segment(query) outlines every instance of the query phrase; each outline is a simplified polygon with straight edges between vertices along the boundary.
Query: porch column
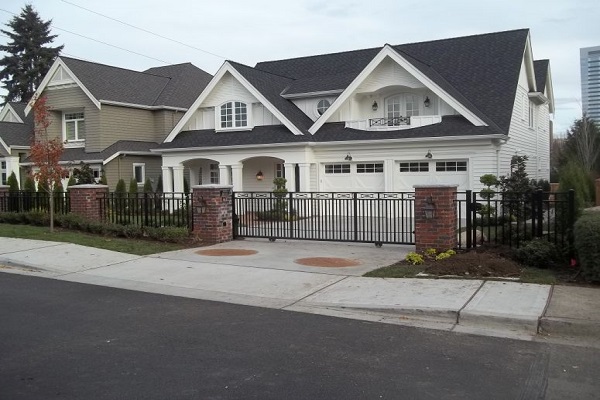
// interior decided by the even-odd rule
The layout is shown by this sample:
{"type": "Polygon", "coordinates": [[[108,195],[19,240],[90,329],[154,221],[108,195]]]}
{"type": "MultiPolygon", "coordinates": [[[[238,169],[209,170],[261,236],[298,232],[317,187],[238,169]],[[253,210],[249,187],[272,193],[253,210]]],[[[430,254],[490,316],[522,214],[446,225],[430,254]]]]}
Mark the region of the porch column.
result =
{"type": "Polygon", "coordinates": [[[231,166],[219,164],[219,172],[220,176],[219,177],[219,181],[221,185],[230,185],[231,180],[230,167],[231,166]]]}
{"type": "Polygon", "coordinates": [[[395,164],[393,159],[388,159],[384,160],[384,190],[387,192],[392,192],[393,190],[393,184],[394,170],[395,164]]]}
{"type": "Polygon", "coordinates": [[[14,172],[18,183],[20,188],[22,187],[23,183],[21,180],[20,173],[20,164],[19,157],[5,157],[6,165],[6,179],[10,176],[12,172],[14,172]]]}
{"type": "Polygon", "coordinates": [[[291,163],[284,163],[285,173],[285,177],[287,181],[286,184],[286,189],[290,192],[295,192],[296,185],[295,184],[295,165],[297,164],[291,163]]]}
{"type": "Polygon", "coordinates": [[[184,186],[183,182],[184,180],[184,169],[183,165],[173,166],[173,176],[174,192],[183,192],[184,186]]]}
{"type": "Polygon", "coordinates": [[[308,192],[311,191],[310,184],[310,164],[308,163],[299,163],[299,171],[300,187],[300,191],[304,192],[308,192]]]}
{"type": "Polygon", "coordinates": [[[164,193],[168,193],[173,192],[172,181],[173,183],[173,177],[171,168],[166,166],[162,166],[162,173],[163,187],[163,191],[164,193]]]}
{"type": "Polygon", "coordinates": [[[196,168],[188,168],[189,172],[190,182],[190,187],[198,184],[198,173],[196,168]]]}
{"type": "Polygon", "coordinates": [[[231,167],[232,180],[233,188],[234,191],[243,191],[243,164],[239,163],[240,164],[232,164],[231,167]]]}

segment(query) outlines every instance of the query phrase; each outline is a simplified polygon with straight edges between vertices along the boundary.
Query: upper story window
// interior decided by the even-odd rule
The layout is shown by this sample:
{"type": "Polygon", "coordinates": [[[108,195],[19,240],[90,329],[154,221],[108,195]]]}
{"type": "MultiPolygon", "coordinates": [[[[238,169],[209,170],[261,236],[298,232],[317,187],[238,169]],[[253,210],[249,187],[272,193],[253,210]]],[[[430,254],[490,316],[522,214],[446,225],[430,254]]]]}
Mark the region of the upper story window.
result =
{"type": "Polygon", "coordinates": [[[85,127],[84,112],[70,112],[63,114],[63,134],[65,141],[69,142],[76,141],[80,141],[85,140],[85,127]]]}
{"type": "Polygon", "coordinates": [[[247,107],[246,103],[236,101],[228,102],[220,106],[220,122],[219,127],[222,129],[227,129],[244,127],[248,127],[248,116],[247,107]]]}
{"type": "Polygon", "coordinates": [[[329,108],[331,104],[329,100],[325,99],[321,99],[317,104],[317,108],[316,109],[318,116],[320,116],[329,108]]]}
{"type": "Polygon", "coordinates": [[[134,163],[133,166],[133,172],[134,178],[136,181],[138,185],[143,185],[145,181],[145,163],[134,163]]]}
{"type": "Polygon", "coordinates": [[[386,106],[387,118],[391,119],[394,118],[416,116],[420,115],[419,108],[419,100],[420,96],[415,95],[411,94],[401,94],[390,97],[386,100],[386,106]]]}

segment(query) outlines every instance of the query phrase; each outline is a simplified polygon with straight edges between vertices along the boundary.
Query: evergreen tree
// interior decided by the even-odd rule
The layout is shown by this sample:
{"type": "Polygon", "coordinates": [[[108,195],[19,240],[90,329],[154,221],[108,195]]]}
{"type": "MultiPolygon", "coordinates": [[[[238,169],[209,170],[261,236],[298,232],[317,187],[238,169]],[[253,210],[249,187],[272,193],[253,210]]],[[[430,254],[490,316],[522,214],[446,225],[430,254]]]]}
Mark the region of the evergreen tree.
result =
{"type": "Polygon", "coordinates": [[[137,181],[133,178],[130,180],[129,189],[129,193],[132,194],[137,194],[138,192],[138,185],[137,181]]]}
{"type": "Polygon", "coordinates": [[[146,180],[143,188],[143,192],[146,193],[153,193],[153,189],[152,184],[150,180],[150,178],[146,178],[146,180]]]}
{"type": "Polygon", "coordinates": [[[9,93],[3,97],[5,101],[29,101],[56,58],[64,46],[53,47],[47,46],[58,36],[50,34],[51,20],[43,21],[31,5],[25,5],[20,15],[14,17],[5,25],[11,30],[0,30],[2,34],[9,37],[9,43],[0,46],[0,51],[7,53],[0,61],[0,78],[2,85],[9,93]]]}
{"type": "Polygon", "coordinates": [[[24,190],[30,193],[35,193],[36,191],[36,187],[34,179],[30,176],[27,176],[27,177],[24,183],[24,190]]]}
{"type": "Polygon", "coordinates": [[[9,187],[9,192],[11,193],[15,193],[19,191],[19,183],[15,173],[13,171],[8,178],[6,182],[9,187]]]}

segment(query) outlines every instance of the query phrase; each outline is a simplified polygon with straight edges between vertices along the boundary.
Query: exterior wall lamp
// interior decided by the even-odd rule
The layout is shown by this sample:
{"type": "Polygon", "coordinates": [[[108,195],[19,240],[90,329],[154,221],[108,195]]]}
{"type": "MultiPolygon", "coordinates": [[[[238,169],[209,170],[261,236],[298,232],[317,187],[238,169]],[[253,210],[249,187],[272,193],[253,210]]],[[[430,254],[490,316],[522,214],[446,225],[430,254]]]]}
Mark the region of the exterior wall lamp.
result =
{"type": "Polygon", "coordinates": [[[373,111],[377,111],[378,109],[378,105],[377,101],[374,101],[372,105],[372,109],[373,111]]]}
{"type": "Polygon", "coordinates": [[[204,198],[200,198],[198,202],[197,201],[196,212],[198,214],[202,214],[206,212],[207,207],[207,203],[205,199],[204,198]]]}
{"type": "Polygon", "coordinates": [[[264,178],[264,176],[261,170],[259,170],[256,175],[257,182],[258,181],[262,181],[264,178]]]}
{"type": "Polygon", "coordinates": [[[425,219],[433,219],[435,216],[435,209],[436,209],[432,196],[430,196],[425,200],[425,204],[423,208],[424,214],[425,219]]]}
{"type": "Polygon", "coordinates": [[[429,108],[431,104],[431,102],[428,96],[427,95],[424,101],[424,103],[423,103],[426,108],[429,108]]]}
{"type": "Polygon", "coordinates": [[[346,161],[352,161],[353,158],[349,152],[344,159],[346,161]]]}
{"type": "Polygon", "coordinates": [[[430,150],[428,150],[427,155],[426,153],[425,158],[432,159],[433,156],[430,150]]]}

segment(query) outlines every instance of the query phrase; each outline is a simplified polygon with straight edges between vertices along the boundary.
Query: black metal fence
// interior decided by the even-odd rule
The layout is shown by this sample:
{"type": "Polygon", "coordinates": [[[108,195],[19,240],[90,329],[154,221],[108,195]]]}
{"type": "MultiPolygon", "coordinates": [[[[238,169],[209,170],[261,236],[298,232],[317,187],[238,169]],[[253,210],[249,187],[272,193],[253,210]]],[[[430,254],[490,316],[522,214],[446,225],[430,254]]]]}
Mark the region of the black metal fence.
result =
{"type": "Polygon", "coordinates": [[[192,205],[192,195],[188,193],[114,193],[107,194],[99,199],[101,216],[103,221],[117,224],[159,227],[171,226],[176,227],[186,227],[193,230],[192,205]]]}
{"type": "Polygon", "coordinates": [[[519,247],[523,242],[536,238],[543,238],[563,248],[572,249],[573,241],[573,227],[575,220],[575,210],[574,191],[549,193],[540,190],[525,193],[505,192],[477,192],[468,190],[464,192],[457,192],[457,208],[459,225],[458,248],[469,249],[485,243],[490,243],[506,245],[512,247],[519,247]]]}
{"type": "MultiPolygon", "coordinates": [[[[4,192],[0,193],[0,211],[7,212],[49,212],[50,208],[50,194],[45,192],[16,191],[18,192],[4,192]]],[[[57,214],[66,214],[70,212],[70,199],[67,193],[59,192],[53,194],[54,206],[54,212],[57,214]]]]}
{"type": "Polygon", "coordinates": [[[378,245],[385,243],[414,244],[414,192],[393,192],[389,193],[371,192],[300,192],[279,194],[271,192],[233,192],[233,199],[235,220],[234,227],[234,237],[256,237],[274,239],[299,239],[331,241],[369,242],[378,245]]]}

